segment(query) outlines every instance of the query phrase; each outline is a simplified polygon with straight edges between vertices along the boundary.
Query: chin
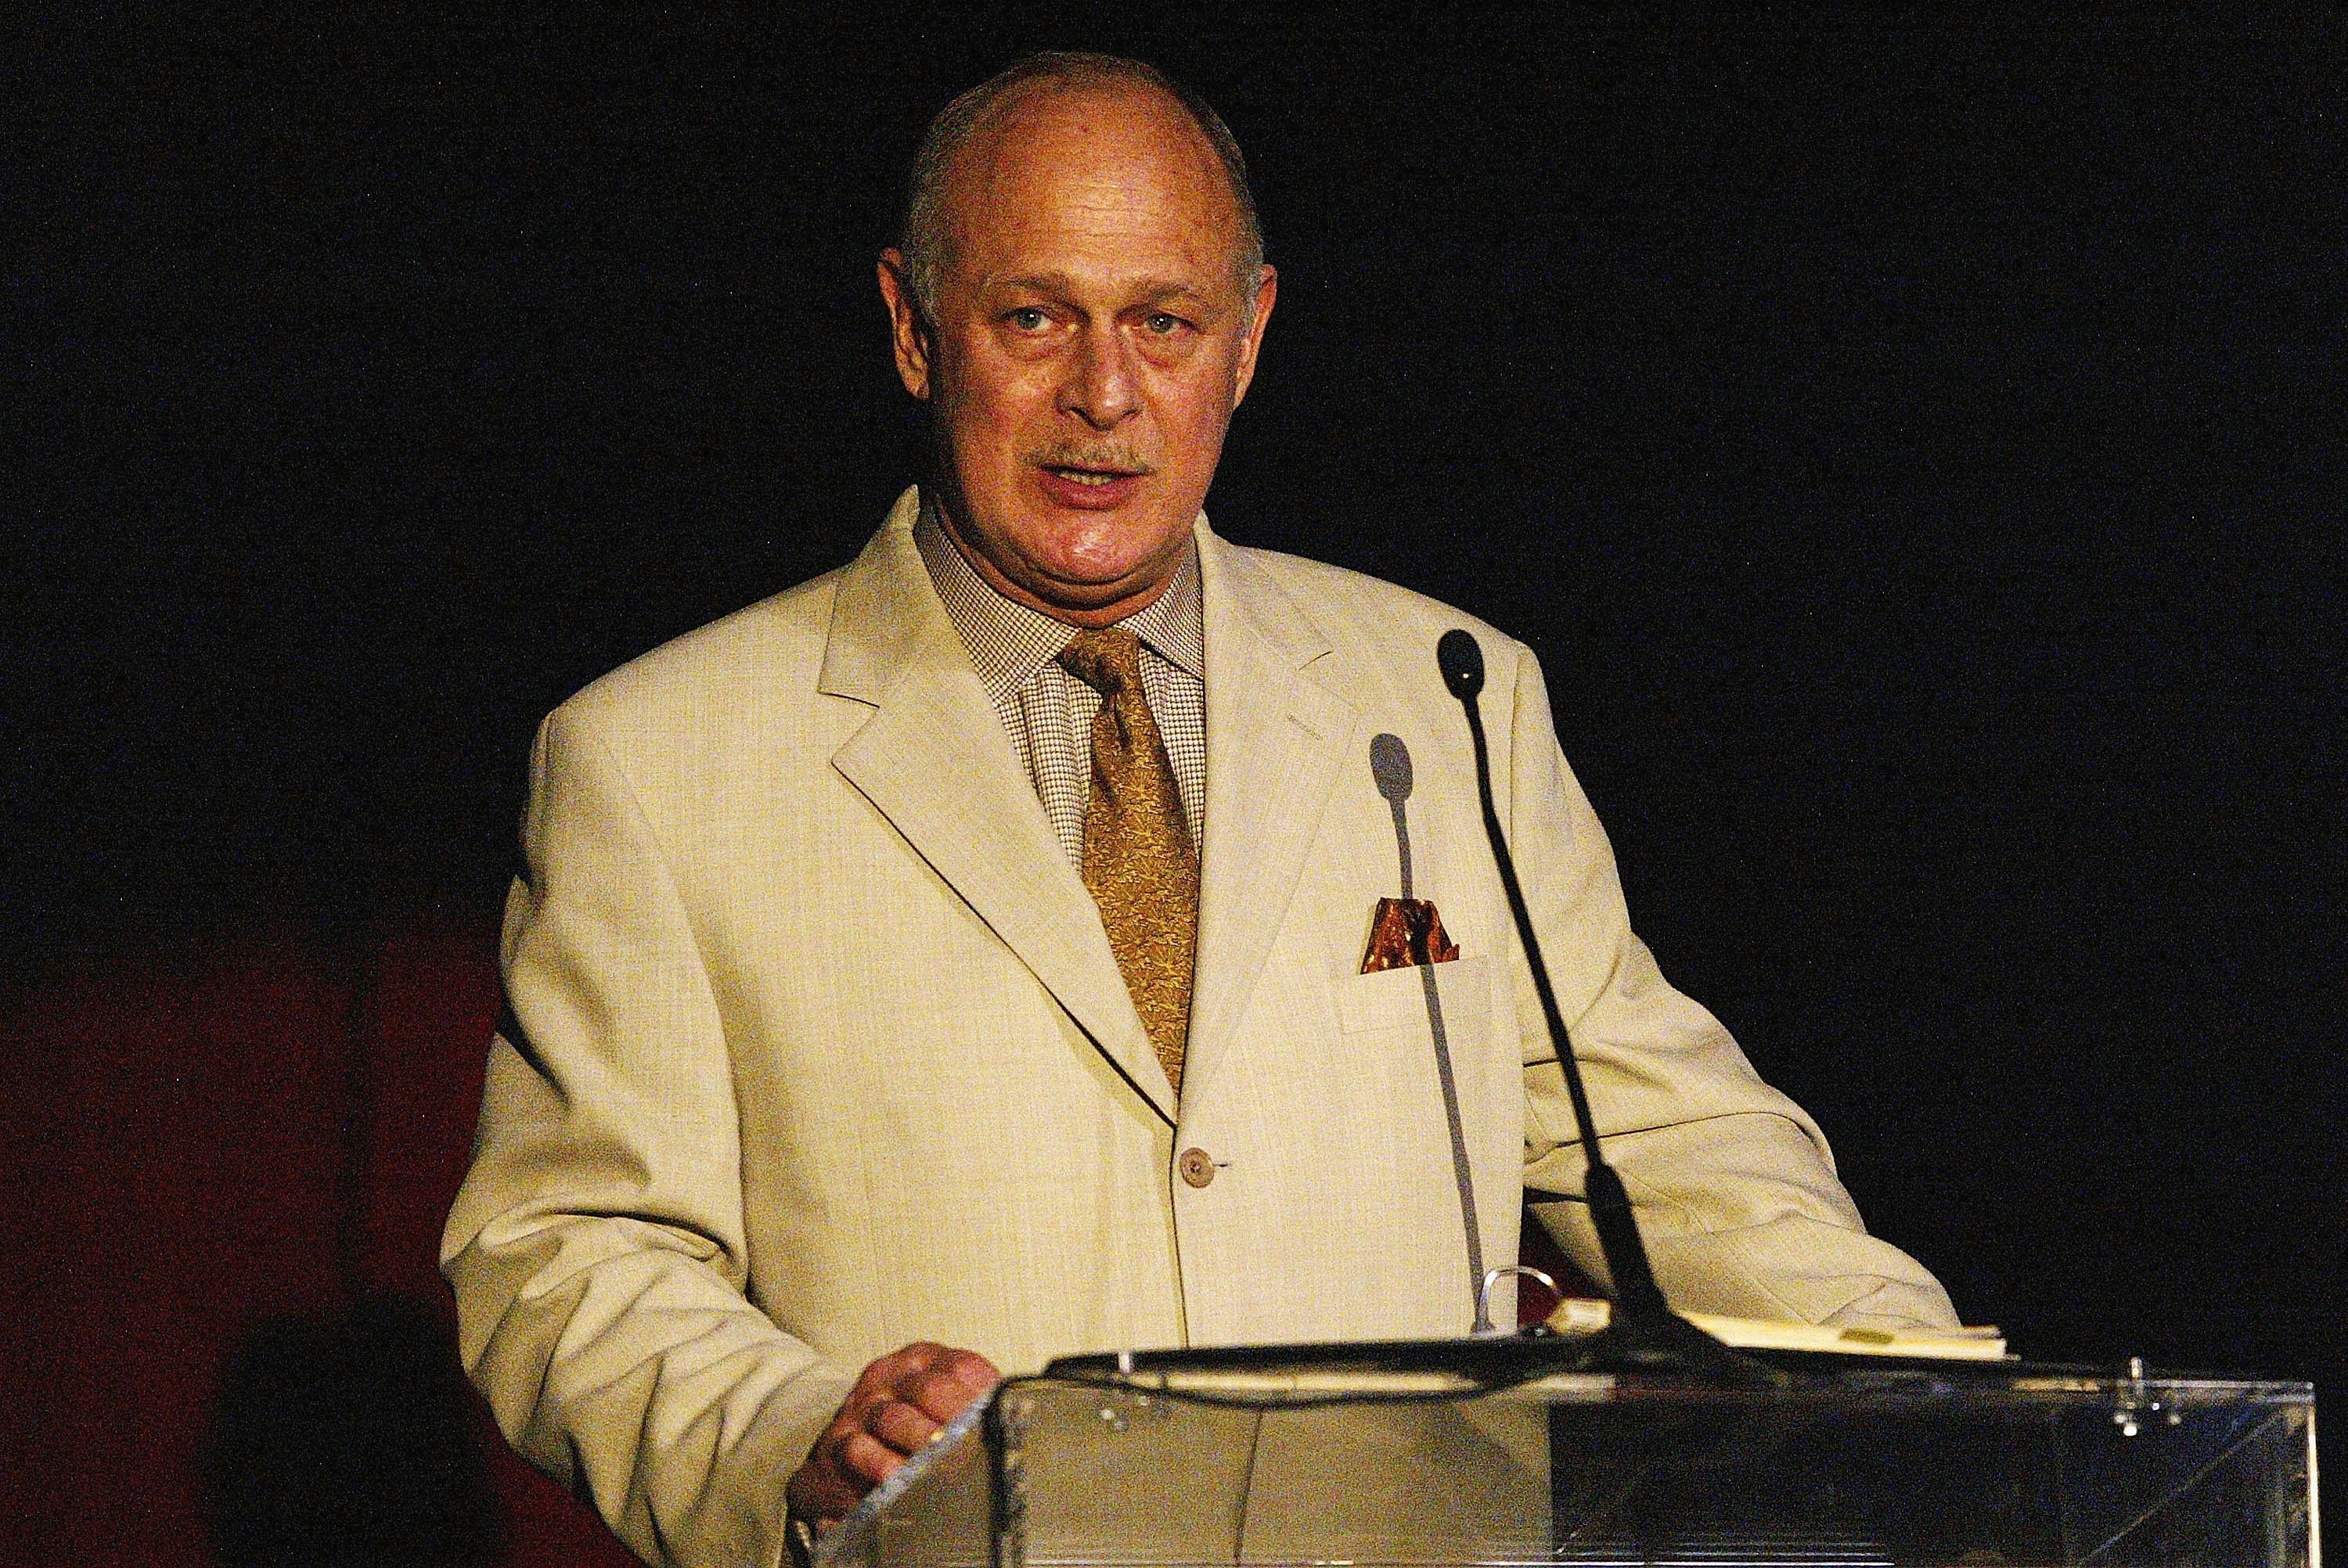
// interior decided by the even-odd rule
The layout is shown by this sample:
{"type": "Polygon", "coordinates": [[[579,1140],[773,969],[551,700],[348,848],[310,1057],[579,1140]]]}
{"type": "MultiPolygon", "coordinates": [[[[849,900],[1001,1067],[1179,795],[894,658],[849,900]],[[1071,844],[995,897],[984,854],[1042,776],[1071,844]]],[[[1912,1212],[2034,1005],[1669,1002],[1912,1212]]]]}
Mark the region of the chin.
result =
{"type": "Polygon", "coordinates": [[[1164,551],[1165,537],[1143,519],[1127,518],[1112,514],[1087,514],[1075,518],[1058,515],[1036,533],[1035,563],[1066,581],[1107,587],[1145,569],[1164,551]]]}
{"type": "Polygon", "coordinates": [[[1135,578],[1152,576],[1152,569],[1162,558],[1161,550],[1138,550],[1128,548],[1112,550],[1056,553],[1040,562],[1058,580],[1069,585],[1107,592],[1130,584],[1135,578]]]}

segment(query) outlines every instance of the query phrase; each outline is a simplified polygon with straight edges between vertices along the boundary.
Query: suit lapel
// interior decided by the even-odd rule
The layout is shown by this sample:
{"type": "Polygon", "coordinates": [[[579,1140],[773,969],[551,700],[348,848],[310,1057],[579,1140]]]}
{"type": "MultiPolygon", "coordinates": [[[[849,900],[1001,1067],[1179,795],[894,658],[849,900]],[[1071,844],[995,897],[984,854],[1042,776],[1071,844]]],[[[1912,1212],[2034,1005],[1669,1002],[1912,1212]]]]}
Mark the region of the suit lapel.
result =
{"type": "Polygon", "coordinates": [[[1258,982],[1288,907],[1356,724],[1355,710],[1311,679],[1306,668],[1329,651],[1302,610],[1253,560],[1200,527],[1200,542],[1206,621],[1208,790],[1196,975],[1185,1083],[1200,1087],[1258,982]]]}
{"type": "Polygon", "coordinates": [[[908,490],[880,533],[842,575],[834,605],[819,690],[873,705],[873,715],[834,755],[832,763],[1049,990],[1125,1079],[1170,1125],[1174,1098],[1107,942],[1096,906],[1064,854],[929,579],[911,537],[915,494],[908,490]]]}

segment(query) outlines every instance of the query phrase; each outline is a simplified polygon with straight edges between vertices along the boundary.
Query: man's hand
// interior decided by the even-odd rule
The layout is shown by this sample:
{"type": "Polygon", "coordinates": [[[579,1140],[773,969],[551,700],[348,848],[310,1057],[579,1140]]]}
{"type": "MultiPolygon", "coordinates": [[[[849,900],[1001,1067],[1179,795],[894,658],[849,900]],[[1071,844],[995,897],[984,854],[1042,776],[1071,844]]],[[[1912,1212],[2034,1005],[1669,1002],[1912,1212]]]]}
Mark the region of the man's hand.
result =
{"type": "Polygon", "coordinates": [[[850,1512],[869,1491],[887,1479],[909,1456],[933,1440],[943,1425],[1001,1380],[1001,1374],[987,1359],[974,1353],[925,1342],[912,1344],[870,1363],[787,1487],[791,1512],[822,1532],[850,1512]]]}

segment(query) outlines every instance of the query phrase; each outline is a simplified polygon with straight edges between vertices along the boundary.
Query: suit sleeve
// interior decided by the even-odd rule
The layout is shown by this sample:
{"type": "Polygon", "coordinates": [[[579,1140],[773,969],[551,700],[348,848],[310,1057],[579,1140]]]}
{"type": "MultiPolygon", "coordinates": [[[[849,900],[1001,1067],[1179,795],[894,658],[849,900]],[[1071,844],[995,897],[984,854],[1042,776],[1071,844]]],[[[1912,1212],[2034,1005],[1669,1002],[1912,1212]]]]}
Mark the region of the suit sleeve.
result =
{"type": "Polygon", "coordinates": [[[747,1274],[732,1077],[719,1015],[685,910],[649,823],[608,750],[564,711],[549,719],[534,743],[521,870],[510,894],[501,946],[509,1009],[490,1055],[475,1155],[443,1236],[443,1266],[456,1294],[463,1358],[508,1437],[524,1455],[586,1498],[635,1552],[653,1563],[776,1563],[783,1549],[784,1484],[852,1382],[779,1327],[744,1295],[747,1274]]]}
{"type": "MultiPolygon", "coordinates": [[[[1881,1327],[1950,1327],[1958,1321],[1942,1286],[1912,1257],[1866,1233],[1817,1124],[1792,1101],[1762,1081],[1725,1029],[1704,1009],[1668,986],[1647,947],[1632,932],[1611,845],[1556,741],[1545,685],[1533,655],[1519,649],[1507,770],[1509,829],[1562,1012],[1581,1063],[1604,1151],[1629,1189],[1659,1285],[1676,1307],[1745,1317],[1881,1327]]],[[[1526,1061],[1525,1185],[1534,1211],[1571,1258],[1596,1280],[1607,1278],[1582,1194],[1585,1166],[1572,1109],[1521,950],[1517,951],[1517,1005],[1526,1061]]]]}

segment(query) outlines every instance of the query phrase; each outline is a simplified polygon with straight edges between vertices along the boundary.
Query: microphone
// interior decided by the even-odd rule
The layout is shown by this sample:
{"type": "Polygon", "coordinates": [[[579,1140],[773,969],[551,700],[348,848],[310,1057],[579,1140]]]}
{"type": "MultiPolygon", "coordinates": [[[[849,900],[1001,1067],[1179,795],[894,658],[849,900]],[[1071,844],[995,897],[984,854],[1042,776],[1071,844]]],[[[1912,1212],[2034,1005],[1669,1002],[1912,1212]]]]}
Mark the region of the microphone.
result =
{"type": "Polygon", "coordinates": [[[1461,702],[1471,734],[1484,826],[1569,1093],[1586,1161],[1585,1197],[1616,1295],[1611,1325],[1588,1341],[1579,1365],[1584,1369],[1695,1370],[1739,1382],[1776,1378],[1773,1370],[1729,1349],[1672,1310],[1656,1282],[1621,1176],[1605,1161],[1579,1064],[1558,1003],[1494,802],[1488,743],[1478,702],[1485,682],[1484,655],[1473,634],[1455,628],[1438,639],[1437,664],[1447,688],[1461,702]]]}
{"type": "MultiPolygon", "coordinates": [[[[1462,1117],[1433,961],[1423,924],[1415,928],[1412,957],[1421,978],[1439,1082],[1446,1112],[1457,1187],[1465,1234],[1468,1286],[1474,1311],[1471,1333],[1492,1334],[1480,1234],[1472,1176],[1465,1142],[1462,1117]]],[[[1414,900],[1412,865],[1405,804],[1413,791],[1414,774],[1407,747],[1397,735],[1383,733],[1373,737],[1370,747],[1371,772],[1379,792],[1390,804],[1397,839],[1402,898],[1406,905],[1414,900]]]]}

